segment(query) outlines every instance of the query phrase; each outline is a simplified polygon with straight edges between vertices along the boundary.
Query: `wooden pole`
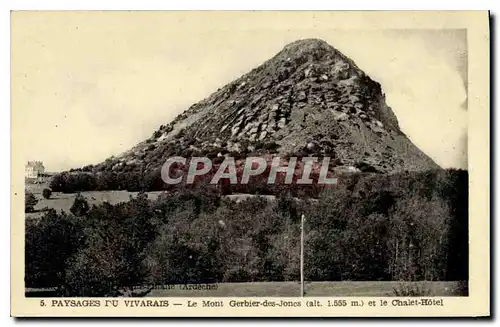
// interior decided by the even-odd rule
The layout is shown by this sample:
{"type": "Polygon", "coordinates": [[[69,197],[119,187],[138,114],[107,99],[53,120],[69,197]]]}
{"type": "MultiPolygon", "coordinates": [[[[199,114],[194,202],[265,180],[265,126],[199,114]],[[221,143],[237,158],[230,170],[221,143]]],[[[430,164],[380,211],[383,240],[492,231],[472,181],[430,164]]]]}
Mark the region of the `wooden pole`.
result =
{"type": "Polygon", "coordinates": [[[304,219],[304,215],[302,215],[301,218],[301,237],[300,256],[300,266],[301,284],[301,297],[304,297],[304,219]]]}

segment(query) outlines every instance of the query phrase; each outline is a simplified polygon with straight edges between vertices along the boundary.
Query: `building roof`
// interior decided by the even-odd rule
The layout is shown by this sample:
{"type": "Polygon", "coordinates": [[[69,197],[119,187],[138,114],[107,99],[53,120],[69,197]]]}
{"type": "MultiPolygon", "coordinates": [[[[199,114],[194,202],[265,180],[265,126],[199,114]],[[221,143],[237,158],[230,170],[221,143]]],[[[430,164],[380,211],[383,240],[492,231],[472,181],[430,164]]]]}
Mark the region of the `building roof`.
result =
{"type": "Polygon", "coordinates": [[[27,169],[28,167],[31,168],[37,169],[42,168],[44,168],[43,162],[41,161],[28,161],[27,166],[26,164],[27,169]]]}

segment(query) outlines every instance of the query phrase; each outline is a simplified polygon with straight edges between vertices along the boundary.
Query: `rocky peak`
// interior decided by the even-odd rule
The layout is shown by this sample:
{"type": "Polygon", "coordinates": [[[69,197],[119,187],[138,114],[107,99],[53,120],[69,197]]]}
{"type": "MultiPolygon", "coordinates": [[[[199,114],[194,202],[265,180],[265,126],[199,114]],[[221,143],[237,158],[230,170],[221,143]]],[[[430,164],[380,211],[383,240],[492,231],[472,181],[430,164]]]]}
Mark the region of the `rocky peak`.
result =
{"type": "Polygon", "coordinates": [[[283,49],[277,56],[296,57],[301,57],[311,55],[315,56],[315,58],[319,59],[323,56],[336,50],[330,45],[325,41],[318,39],[301,39],[288,44],[283,49]]]}
{"type": "MultiPolygon", "coordinates": [[[[386,171],[438,167],[435,163],[413,145],[400,130],[396,117],[386,102],[380,84],[374,81],[355,65],[353,61],[323,40],[315,39],[305,39],[290,43],[271,59],[217,91],[207,98],[192,106],[168,125],[163,125],[149,139],[123,155],[120,160],[135,160],[140,162],[159,156],[163,157],[188,150],[203,152],[211,151],[226,152],[235,151],[254,152],[261,147],[279,154],[307,153],[335,157],[339,165],[355,166],[362,163],[378,171],[386,171]]],[[[144,164],[156,166],[156,161],[144,164]]]]}

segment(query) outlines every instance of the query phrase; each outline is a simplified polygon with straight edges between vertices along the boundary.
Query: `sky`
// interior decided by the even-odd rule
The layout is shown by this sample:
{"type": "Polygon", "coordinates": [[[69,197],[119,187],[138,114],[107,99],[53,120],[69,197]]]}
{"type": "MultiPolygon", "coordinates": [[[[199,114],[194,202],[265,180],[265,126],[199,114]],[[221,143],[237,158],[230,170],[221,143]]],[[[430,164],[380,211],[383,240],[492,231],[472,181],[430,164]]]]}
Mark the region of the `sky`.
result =
{"type": "Polygon", "coordinates": [[[465,30],[447,29],[342,29],[311,15],[292,21],[283,14],[221,18],[210,14],[177,14],[165,12],[119,13],[89,12],[43,13],[13,13],[11,29],[12,50],[11,85],[12,111],[22,117],[22,123],[12,127],[23,131],[19,145],[25,160],[43,160],[48,171],[59,171],[96,163],[127,150],[151,135],[161,124],[165,124],[193,104],[272,57],[288,43],[305,38],[321,38],[349,57],[369,76],[381,84],[388,104],[397,115],[401,129],[416,145],[442,167],[467,168],[467,42],[465,30]]]}

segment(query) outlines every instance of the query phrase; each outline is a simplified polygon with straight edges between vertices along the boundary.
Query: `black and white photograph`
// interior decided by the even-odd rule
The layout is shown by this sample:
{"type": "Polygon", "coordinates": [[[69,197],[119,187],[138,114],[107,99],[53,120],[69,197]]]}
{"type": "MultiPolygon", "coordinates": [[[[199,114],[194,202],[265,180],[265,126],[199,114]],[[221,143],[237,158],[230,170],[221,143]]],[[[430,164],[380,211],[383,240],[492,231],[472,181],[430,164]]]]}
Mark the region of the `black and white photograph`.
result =
{"type": "MultiPolygon", "coordinates": [[[[11,219],[20,225],[17,252],[21,297],[37,307],[36,312],[61,308],[121,307],[121,311],[155,308],[166,317],[176,310],[217,308],[242,310],[247,307],[285,310],[330,309],[332,315],[344,310],[386,306],[393,309],[446,310],[447,301],[472,300],[471,260],[488,260],[489,248],[470,250],[479,233],[472,234],[472,224],[488,224],[487,208],[473,209],[470,199],[483,182],[472,183],[483,167],[489,167],[489,153],[480,154],[486,165],[478,164],[478,140],[489,127],[488,86],[477,72],[479,63],[488,68],[488,46],[473,48],[484,57],[470,53],[477,35],[458,23],[467,21],[467,14],[416,14],[414,21],[424,18],[420,27],[404,27],[403,13],[384,13],[395,22],[374,28],[376,13],[351,13],[356,25],[333,26],[327,12],[217,12],[23,11],[11,13],[11,78],[13,173],[18,184],[12,200],[24,204],[11,219]],[[471,112],[481,117],[471,120],[471,112]]],[[[488,23],[488,13],[470,13],[470,22],[488,23]]],[[[476,286],[488,298],[488,285],[476,286]]],[[[487,262],[473,267],[488,270],[487,262]]]]}

